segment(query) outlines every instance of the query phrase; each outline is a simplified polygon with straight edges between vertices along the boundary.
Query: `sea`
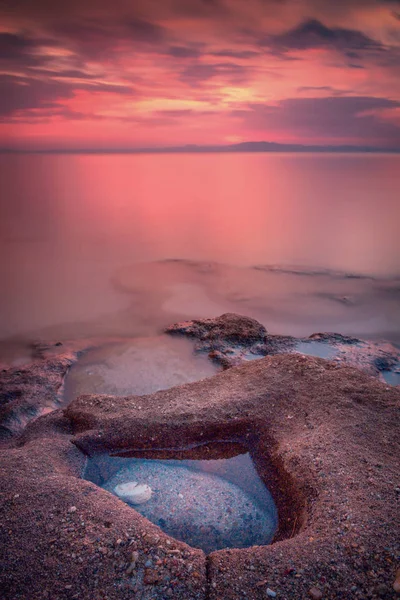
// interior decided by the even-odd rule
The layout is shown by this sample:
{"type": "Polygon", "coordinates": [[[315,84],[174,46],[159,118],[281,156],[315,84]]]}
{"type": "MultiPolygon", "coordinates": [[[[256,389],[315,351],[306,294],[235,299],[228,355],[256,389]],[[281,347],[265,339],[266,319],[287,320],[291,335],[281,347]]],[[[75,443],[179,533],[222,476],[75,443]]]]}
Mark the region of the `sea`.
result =
{"type": "Polygon", "coordinates": [[[165,326],[180,320],[218,316],[226,311],[256,317],[272,333],[302,336],[328,331],[400,343],[400,155],[378,154],[281,153],[73,154],[4,154],[0,154],[0,357],[17,344],[32,340],[66,340],[95,337],[142,337],[158,335],[165,326]]]}

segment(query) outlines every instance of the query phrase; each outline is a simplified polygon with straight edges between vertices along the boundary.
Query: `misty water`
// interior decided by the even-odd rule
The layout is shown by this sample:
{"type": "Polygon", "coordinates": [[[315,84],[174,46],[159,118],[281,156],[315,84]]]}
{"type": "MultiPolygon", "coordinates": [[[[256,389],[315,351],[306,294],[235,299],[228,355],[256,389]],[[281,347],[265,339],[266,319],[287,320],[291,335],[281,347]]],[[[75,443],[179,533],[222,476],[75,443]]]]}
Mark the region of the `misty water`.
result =
{"type": "Polygon", "coordinates": [[[400,341],[400,239],[397,232],[400,219],[400,155],[280,154],[116,155],[4,155],[0,156],[0,247],[1,255],[0,336],[3,357],[13,344],[25,339],[67,339],[89,337],[142,337],[158,335],[164,326],[183,319],[215,316],[228,311],[256,317],[270,332],[303,336],[319,331],[333,331],[365,337],[382,337],[400,341]]]}

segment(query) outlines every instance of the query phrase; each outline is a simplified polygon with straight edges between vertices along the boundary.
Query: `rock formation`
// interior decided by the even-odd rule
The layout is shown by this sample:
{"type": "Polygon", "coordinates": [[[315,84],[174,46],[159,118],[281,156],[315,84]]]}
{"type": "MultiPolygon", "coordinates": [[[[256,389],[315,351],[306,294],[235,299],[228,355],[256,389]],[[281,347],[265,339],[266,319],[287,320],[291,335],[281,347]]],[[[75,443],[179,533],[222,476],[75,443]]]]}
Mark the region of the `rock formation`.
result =
{"type": "MultiPolygon", "coordinates": [[[[46,414],[30,422],[23,433],[4,440],[1,455],[1,541],[3,570],[0,577],[0,587],[5,600],[113,599],[164,600],[169,597],[179,600],[260,600],[272,594],[290,600],[322,597],[328,600],[394,598],[400,533],[397,508],[400,491],[398,480],[400,388],[390,387],[378,379],[346,364],[293,353],[273,354],[232,367],[212,377],[145,396],[120,397],[88,395],[77,398],[65,409],[46,414]],[[107,491],[82,478],[86,457],[104,453],[121,453],[133,448],[141,450],[196,447],[212,451],[212,442],[219,440],[239,440],[250,452],[259,473],[274,498],[279,514],[279,527],[271,545],[217,551],[208,555],[168,536],[155,525],[107,491]]],[[[30,381],[29,367],[24,368],[23,398],[38,369],[52,380],[49,358],[32,366],[30,381]]],[[[226,339],[232,340],[231,318],[228,329],[213,337],[212,344],[228,350],[226,339]]],[[[253,343],[267,344],[261,325],[253,343]]]]}

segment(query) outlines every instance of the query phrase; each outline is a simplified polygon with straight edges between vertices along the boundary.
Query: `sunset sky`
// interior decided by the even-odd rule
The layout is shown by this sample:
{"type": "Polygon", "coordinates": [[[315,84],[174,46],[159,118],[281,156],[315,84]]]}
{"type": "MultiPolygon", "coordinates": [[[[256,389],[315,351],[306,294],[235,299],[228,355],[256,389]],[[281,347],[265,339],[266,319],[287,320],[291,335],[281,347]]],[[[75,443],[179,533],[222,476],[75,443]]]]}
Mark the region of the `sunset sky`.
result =
{"type": "Polygon", "coordinates": [[[71,0],[64,2],[49,0],[1,0],[0,5],[0,147],[37,149],[128,148],[198,144],[223,144],[262,140],[286,143],[371,145],[386,148],[400,147],[400,0],[141,0],[71,0]]]}

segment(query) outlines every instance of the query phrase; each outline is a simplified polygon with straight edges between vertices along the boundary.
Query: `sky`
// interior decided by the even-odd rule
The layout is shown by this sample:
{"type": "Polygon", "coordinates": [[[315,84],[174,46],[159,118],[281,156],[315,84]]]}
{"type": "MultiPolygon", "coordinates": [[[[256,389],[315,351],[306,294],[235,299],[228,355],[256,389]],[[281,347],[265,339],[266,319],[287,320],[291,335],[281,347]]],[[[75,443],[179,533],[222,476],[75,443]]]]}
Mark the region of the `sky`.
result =
{"type": "Polygon", "coordinates": [[[65,2],[50,0],[0,0],[0,147],[30,149],[105,149],[226,144],[250,141],[328,145],[350,144],[386,148],[400,148],[400,0],[141,0],[69,0],[65,2]]]}

